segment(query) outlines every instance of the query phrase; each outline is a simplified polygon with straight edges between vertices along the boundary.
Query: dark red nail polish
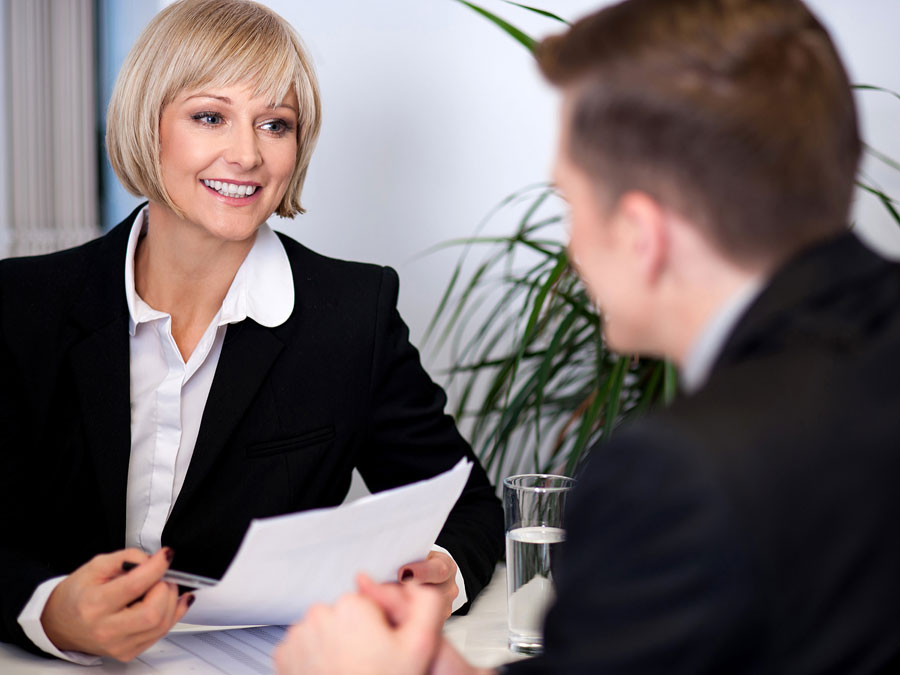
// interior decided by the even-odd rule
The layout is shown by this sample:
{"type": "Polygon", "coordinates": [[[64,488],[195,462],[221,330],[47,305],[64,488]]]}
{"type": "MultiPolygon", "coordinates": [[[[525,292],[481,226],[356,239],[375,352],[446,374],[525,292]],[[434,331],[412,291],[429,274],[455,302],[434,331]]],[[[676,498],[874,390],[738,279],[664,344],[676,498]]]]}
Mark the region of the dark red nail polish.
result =
{"type": "Polygon", "coordinates": [[[188,607],[189,607],[193,604],[195,600],[195,596],[193,594],[189,594],[186,601],[188,607]]]}
{"type": "Polygon", "coordinates": [[[173,549],[169,547],[165,547],[165,556],[167,560],[167,561],[171,563],[174,557],[174,551],[173,549]]]}
{"type": "Polygon", "coordinates": [[[411,570],[407,569],[402,573],[401,580],[404,581],[408,581],[413,578],[414,574],[411,570]]]}

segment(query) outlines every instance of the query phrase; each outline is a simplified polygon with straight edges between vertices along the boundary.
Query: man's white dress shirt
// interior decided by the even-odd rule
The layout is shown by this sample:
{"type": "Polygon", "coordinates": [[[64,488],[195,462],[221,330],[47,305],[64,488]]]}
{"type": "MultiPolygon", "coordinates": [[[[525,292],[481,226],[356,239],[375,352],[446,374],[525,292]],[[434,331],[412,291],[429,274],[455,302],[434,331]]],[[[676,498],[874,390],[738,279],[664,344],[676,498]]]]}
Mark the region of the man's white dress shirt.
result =
{"type": "Polygon", "coordinates": [[[715,362],[733,331],[737,323],[762,290],[763,279],[756,279],[747,283],[734,293],[716,310],[692,345],[681,369],[681,388],[685,393],[692,394],[699,390],[706,382],[715,362]]]}
{"type": "MultiPolygon", "coordinates": [[[[275,327],[285,322],[291,315],[294,305],[293,277],[287,253],[278,237],[265,222],[258,230],[252,247],[236,274],[219,310],[185,363],[171,332],[171,316],[147,305],[136,292],[134,281],[134,257],[140,239],[146,231],[147,208],[136,217],[129,237],[125,263],[124,280],[129,316],[130,379],[131,387],[131,450],[127,483],[125,544],[151,554],[160,549],[162,532],[182,487],[192,456],[207,398],[212,384],[228,325],[249,318],[264,326],[275,327]]],[[[46,581],[37,588],[17,619],[29,639],[44,651],[61,658],[85,665],[97,664],[97,657],[75,652],[63,652],[57,649],[45,634],[39,618],[53,589],[66,577],[60,576],[46,581]]],[[[459,594],[453,604],[454,611],[464,604],[467,598],[461,573],[457,571],[456,578],[459,594]]],[[[434,545],[433,549],[449,554],[444,548],[434,545]]]]}

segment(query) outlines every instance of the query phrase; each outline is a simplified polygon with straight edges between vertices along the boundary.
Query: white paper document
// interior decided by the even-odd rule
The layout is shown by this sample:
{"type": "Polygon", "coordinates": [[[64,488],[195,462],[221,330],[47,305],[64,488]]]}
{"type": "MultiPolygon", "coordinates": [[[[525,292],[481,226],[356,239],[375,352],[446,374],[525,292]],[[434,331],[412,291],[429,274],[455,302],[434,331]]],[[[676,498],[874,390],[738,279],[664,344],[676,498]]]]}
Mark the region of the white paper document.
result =
{"type": "Polygon", "coordinates": [[[400,566],[426,556],[464,487],[471,469],[471,462],[462,459],[453,469],[431,479],[375,494],[341,506],[252,521],[235,557],[222,579],[215,587],[194,591],[196,599],[183,622],[209,625],[287,625],[302,617],[309,606],[318,603],[333,603],[343,594],[354,590],[357,572],[365,572],[377,582],[395,581],[400,566]]]}
{"type": "Polygon", "coordinates": [[[275,669],[271,658],[275,648],[284,637],[285,626],[263,626],[251,628],[193,633],[179,632],[172,633],[139,656],[137,660],[155,672],[200,675],[274,675],[275,669]]]}
{"type": "Polygon", "coordinates": [[[151,675],[156,672],[177,675],[274,675],[275,671],[272,655],[277,645],[283,638],[286,630],[285,626],[261,626],[240,629],[193,632],[179,631],[173,632],[153,645],[126,666],[117,662],[105,661],[101,667],[89,669],[91,673],[115,673],[119,675],[151,675]]]}

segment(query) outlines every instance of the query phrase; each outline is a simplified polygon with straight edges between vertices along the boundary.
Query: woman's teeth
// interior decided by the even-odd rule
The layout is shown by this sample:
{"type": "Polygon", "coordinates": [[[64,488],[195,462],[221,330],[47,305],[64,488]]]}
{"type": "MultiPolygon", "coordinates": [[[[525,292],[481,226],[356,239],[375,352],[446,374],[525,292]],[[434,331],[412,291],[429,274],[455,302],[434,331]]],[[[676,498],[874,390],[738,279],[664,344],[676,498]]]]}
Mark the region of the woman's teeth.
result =
{"type": "Polygon", "coordinates": [[[258,186],[248,185],[238,185],[215,180],[205,180],[201,181],[208,187],[216,191],[221,195],[234,198],[247,197],[253,194],[256,190],[258,186]]]}

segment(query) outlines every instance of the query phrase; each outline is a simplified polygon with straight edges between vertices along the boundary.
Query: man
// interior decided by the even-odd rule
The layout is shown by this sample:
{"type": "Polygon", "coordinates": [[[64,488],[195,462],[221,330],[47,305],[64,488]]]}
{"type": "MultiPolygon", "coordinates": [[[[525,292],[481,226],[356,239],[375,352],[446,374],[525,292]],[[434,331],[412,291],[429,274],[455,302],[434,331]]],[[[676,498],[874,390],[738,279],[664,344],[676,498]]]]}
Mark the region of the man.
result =
{"type": "MultiPolygon", "coordinates": [[[[900,466],[900,270],[866,250],[848,230],[847,219],[860,150],[855,110],[847,76],[825,30],[799,0],[629,0],[581,20],[565,35],[545,41],[537,52],[543,72],[563,93],[562,134],[554,178],[571,205],[571,256],[604,315],[606,338],[615,350],[666,357],[678,365],[685,395],[673,405],[619,431],[611,443],[595,449],[569,505],[567,542],[558,572],[558,599],[545,620],[546,654],[505,667],[508,673],[900,673],[900,491],[895,486],[900,466]]],[[[476,673],[438,636],[433,597],[362,581],[359,594],[313,612],[292,630],[276,657],[283,672],[320,672],[476,673]]]]}

